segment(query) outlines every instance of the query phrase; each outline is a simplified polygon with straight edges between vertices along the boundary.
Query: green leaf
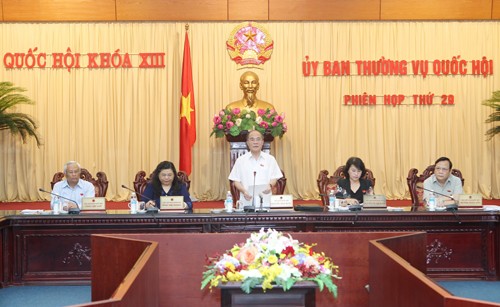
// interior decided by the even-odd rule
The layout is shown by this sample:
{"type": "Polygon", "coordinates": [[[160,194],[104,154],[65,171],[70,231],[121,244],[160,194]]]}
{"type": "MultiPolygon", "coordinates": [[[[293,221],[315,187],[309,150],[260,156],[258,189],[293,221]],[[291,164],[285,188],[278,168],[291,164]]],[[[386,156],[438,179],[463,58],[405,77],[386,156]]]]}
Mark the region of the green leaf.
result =
{"type": "Polygon", "coordinates": [[[37,130],[38,126],[35,120],[29,115],[21,113],[7,112],[7,110],[14,108],[20,104],[34,104],[34,102],[26,96],[18,93],[26,90],[15,86],[9,82],[0,82],[0,130],[9,130],[13,134],[19,134],[25,144],[29,136],[30,137],[35,137],[38,146],[43,145],[37,130]]]}
{"type": "Polygon", "coordinates": [[[249,278],[245,279],[241,285],[241,290],[246,293],[248,294],[251,293],[252,289],[263,282],[263,278],[258,278],[252,277],[254,278],[249,278]]]}
{"type": "Polygon", "coordinates": [[[204,272],[203,277],[201,284],[201,289],[203,289],[207,286],[206,285],[210,283],[213,278],[215,278],[215,276],[212,271],[208,271],[206,272],[204,272]],[[210,273],[206,275],[207,272],[210,273]]]}

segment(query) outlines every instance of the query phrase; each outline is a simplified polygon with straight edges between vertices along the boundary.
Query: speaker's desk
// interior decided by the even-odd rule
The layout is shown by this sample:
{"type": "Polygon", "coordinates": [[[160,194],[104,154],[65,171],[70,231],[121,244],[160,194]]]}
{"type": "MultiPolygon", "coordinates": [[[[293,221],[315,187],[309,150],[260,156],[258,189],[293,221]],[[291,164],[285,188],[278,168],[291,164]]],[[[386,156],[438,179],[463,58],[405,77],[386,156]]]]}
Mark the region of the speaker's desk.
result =
{"type": "Polygon", "coordinates": [[[100,233],[235,233],[258,231],[261,227],[272,228],[285,232],[353,232],[352,238],[356,241],[356,232],[385,232],[424,231],[428,233],[427,257],[427,274],[432,277],[451,278],[498,279],[500,238],[499,212],[467,211],[458,211],[455,215],[450,212],[401,212],[371,211],[330,213],[326,212],[315,213],[291,212],[213,214],[209,213],[160,213],[155,215],[143,214],[132,215],[123,210],[111,210],[106,213],[98,213],[74,215],[19,215],[18,211],[0,211],[0,232],[1,260],[0,273],[2,285],[17,284],[81,284],[89,283],[91,266],[90,247],[90,235],[100,233]]]}

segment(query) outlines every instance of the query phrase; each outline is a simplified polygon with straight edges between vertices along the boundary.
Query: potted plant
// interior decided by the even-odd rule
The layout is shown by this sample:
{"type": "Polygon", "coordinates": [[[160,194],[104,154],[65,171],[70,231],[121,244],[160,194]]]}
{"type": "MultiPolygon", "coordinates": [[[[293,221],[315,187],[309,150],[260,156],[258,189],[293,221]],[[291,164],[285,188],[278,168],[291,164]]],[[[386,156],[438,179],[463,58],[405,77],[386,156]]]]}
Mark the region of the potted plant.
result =
{"type": "MultiPolygon", "coordinates": [[[[500,120],[500,91],[495,91],[490,99],[483,101],[482,105],[488,106],[494,109],[493,113],[490,114],[488,118],[485,122],[488,123],[492,123],[499,122],[500,120]]],[[[493,138],[497,133],[500,133],[500,125],[497,125],[497,126],[490,128],[486,133],[489,139],[493,138]]]]}
{"type": "Polygon", "coordinates": [[[246,139],[246,135],[249,130],[259,130],[265,137],[265,141],[268,142],[272,141],[276,137],[282,137],[287,130],[287,126],[284,121],[285,115],[277,113],[274,109],[268,109],[266,110],[260,109],[255,112],[249,109],[243,109],[235,108],[233,109],[222,109],[213,118],[213,125],[211,135],[215,135],[216,138],[226,137],[230,141],[239,141],[244,142],[246,139]]]}
{"type": "Polygon", "coordinates": [[[41,139],[37,131],[38,125],[32,117],[26,114],[15,112],[8,112],[9,109],[15,109],[16,106],[20,104],[34,104],[34,102],[26,96],[19,93],[25,91],[25,89],[19,87],[15,87],[12,82],[0,82],[0,130],[10,130],[11,134],[20,134],[24,144],[29,137],[35,137],[38,147],[42,144],[41,139]]]}
{"type": "Polygon", "coordinates": [[[236,284],[245,294],[250,294],[254,288],[261,288],[263,293],[276,287],[282,288],[285,292],[291,290],[295,284],[305,282],[312,282],[322,291],[325,287],[335,297],[337,297],[337,285],[333,282],[339,278],[339,267],[333,263],[332,259],[323,253],[315,250],[315,244],[306,244],[293,239],[290,234],[284,234],[273,229],[262,229],[258,232],[253,232],[246,241],[235,245],[229,250],[225,251],[222,255],[218,254],[213,257],[206,257],[206,270],[203,274],[201,289],[207,286],[211,289],[226,284],[236,284]]]}

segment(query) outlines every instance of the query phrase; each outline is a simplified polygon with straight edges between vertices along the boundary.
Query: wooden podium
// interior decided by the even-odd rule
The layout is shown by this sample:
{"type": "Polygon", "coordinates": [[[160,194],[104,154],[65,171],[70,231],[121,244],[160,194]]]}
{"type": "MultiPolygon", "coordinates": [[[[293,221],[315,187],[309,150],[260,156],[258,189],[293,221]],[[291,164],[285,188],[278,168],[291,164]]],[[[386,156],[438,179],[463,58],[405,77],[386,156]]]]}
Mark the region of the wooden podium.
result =
{"type": "MultiPolygon", "coordinates": [[[[235,161],[241,156],[248,152],[246,142],[246,138],[249,131],[243,131],[237,136],[233,136],[226,133],[226,139],[230,145],[230,171],[234,165],[235,161]]],[[[271,144],[275,138],[268,131],[264,135],[264,143],[262,151],[266,152],[266,153],[270,154],[271,150],[271,144]]]]}

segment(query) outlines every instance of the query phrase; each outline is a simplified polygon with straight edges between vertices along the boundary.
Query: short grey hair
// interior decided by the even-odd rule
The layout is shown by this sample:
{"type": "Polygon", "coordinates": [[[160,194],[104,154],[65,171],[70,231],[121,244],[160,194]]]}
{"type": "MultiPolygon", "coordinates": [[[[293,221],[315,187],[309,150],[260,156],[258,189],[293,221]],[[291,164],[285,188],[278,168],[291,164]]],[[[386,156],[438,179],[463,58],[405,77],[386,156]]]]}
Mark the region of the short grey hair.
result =
{"type": "Polygon", "coordinates": [[[75,161],[69,161],[64,164],[63,169],[64,174],[68,173],[67,172],[67,167],[70,165],[77,165],[80,170],[81,170],[81,167],[79,163],[75,161]]]}

